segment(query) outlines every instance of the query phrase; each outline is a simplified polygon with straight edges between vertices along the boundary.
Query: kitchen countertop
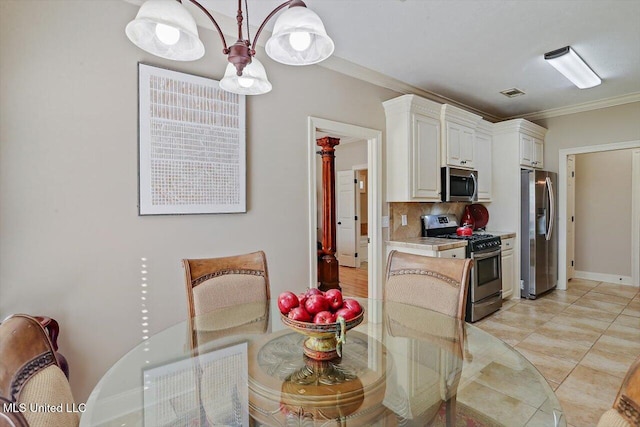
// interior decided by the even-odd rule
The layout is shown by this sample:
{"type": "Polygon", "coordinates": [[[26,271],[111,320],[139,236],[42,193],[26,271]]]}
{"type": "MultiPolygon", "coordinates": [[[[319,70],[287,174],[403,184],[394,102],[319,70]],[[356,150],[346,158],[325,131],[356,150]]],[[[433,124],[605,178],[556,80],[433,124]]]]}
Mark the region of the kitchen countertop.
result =
{"type": "Polygon", "coordinates": [[[389,241],[385,242],[389,245],[411,248],[421,249],[433,251],[440,251],[462,247],[466,247],[467,243],[465,240],[457,240],[428,237],[411,237],[413,238],[408,238],[389,241]]]}
{"type": "Polygon", "coordinates": [[[501,231],[490,230],[486,230],[485,233],[487,234],[496,235],[500,237],[502,239],[515,238],[517,233],[513,232],[501,231]]]}

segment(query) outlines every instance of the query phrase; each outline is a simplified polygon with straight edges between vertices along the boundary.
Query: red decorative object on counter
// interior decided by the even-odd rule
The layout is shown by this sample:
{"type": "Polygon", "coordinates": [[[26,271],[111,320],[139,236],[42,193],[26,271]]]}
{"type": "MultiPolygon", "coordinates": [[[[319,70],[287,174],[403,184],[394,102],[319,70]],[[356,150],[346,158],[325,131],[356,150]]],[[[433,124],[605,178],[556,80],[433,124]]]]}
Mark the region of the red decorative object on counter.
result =
{"type": "Polygon", "coordinates": [[[465,205],[465,210],[462,217],[461,224],[463,227],[466,226],[470,227],[473,230],[475,227],[475,220],[472,214],[471,213],[470,206],[472,205],[467,205],[466,207],[465,205]]]}

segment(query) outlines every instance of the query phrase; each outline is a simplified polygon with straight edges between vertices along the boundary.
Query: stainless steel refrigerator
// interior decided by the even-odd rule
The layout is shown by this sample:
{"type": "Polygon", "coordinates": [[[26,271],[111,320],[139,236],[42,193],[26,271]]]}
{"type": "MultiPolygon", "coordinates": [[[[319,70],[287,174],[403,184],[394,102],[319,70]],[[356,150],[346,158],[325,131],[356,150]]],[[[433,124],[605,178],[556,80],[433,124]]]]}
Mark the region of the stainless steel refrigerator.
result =
{"type": "Polygon", "coordinates": [[[557,232],[557,218],[556,191],[557,173],[538,170],[528,170],[522,169],[521,175],[521,297],[533,299],[556,287],[558,275],[557,252],[558,243],[557,232]]]}

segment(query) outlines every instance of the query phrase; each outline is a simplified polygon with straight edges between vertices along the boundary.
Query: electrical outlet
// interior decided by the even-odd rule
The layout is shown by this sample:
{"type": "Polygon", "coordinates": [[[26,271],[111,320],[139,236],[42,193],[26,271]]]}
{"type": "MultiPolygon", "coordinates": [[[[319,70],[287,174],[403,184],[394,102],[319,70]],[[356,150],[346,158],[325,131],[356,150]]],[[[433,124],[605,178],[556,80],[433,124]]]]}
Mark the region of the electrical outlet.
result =
{"type": "Polygon", "coordinates": [[[388,228],[389,226],[389,216],[383,216],[381,217],[382,227],[384,228],[388,228]]]}
{"type": "Polygon", "coordinates": [[[401,215],[401,225],[403,226],[407,226],[407,215],[401,215]]]}

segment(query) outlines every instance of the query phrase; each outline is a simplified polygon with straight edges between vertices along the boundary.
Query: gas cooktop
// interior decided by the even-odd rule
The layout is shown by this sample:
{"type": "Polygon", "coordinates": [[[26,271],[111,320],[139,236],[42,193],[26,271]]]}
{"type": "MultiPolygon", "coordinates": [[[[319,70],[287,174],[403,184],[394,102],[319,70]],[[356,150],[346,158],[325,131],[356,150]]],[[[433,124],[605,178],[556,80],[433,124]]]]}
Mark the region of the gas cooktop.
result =
{"type": "Polygon", "coordinates": [[[467,257],[473,252],[482,251],[489,251],[501,246],[501,241],[500,237],[482,232],[474,233],[469,236],[458,236],[455,232],[458,227],[458,221],[454,214],[442,214],[440,215],[426,215],[422,217],[422,223],[423,227],[422,232],[423,237],[435,237],[448,239],[465,240],[468,242],[467,247],[467,257]]]}

